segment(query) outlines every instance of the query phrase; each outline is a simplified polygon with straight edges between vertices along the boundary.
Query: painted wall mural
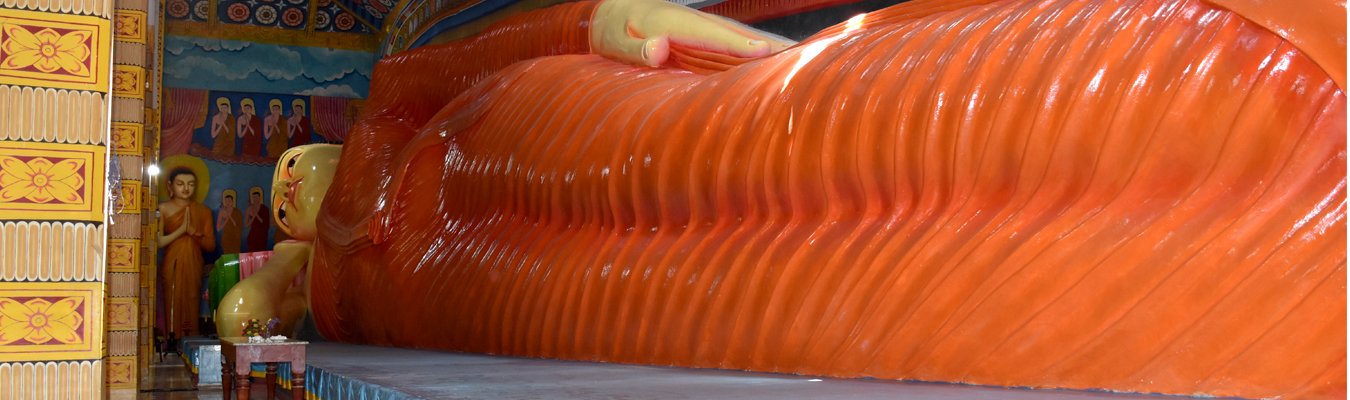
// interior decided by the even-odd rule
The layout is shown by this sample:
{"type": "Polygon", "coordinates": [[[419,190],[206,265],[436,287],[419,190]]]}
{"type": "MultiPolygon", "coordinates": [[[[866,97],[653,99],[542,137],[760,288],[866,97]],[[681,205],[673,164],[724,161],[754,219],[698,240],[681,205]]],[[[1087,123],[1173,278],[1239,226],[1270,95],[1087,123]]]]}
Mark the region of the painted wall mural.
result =
{"type": "Polygon", "coordinates": [[[343,143],[362,101],[348,98],[204,90],[198,89],[167,88],[165,94],[165,111],[161,158],[187,154],[203,159],[208,170],[211,186],[206,188],[205,203],[221,223],[217,227],[218,250],[207,257],[207,262],[222,254],[268,250],[279,239],[263,204],[271,195],[271,176],[278,157],[286,148],[313,143],[343,143]]]}
{"type": "Polygon", "coordinates": [[[371,72],[375,61],[374,53],[301,46],[284,46],[242,41],[183,36],[167,36],[165,42],[165,86],[187,88],[354,98],[364,98],[368,91],[371,72]]]}
{"type": "MultiPolygon", "coordinates": [[[[203,188],[205,205],[211,209],[215,222],[216,250],[206,255],[208,263],[222,254],[270,250],[274,243],[287,238],[274,227],[264,199],[270,199],[272,173],[279,156],[288,148],[311,143],[343,143],[366,94],[374,60],[372,53],[301,46],[285,46],[243,41],[170,35],[166,39],[164,110],[161,134],[161,160],[184,154],[202,159],[211,185],[203,188]]],[[[296,0],[259,1],[285,8],[296,0]]]]}
{"type": "Polygon", "coordinates": [[[394,9],[396,0],[166,0],[167,34],[240,40],[249,42],[297,46],[311,46],[372,52],[377,45],[376,33],[381,31],[384,18],[394,9]]]}
{"type": "Polygon", "coordinates": [[[221,22],[232,24],[238,24],[271,27],[279,27],[287,29],[305,29],[305,25],[308,18],[308,0],[225,0],[218,3],[217,14],[221,22]]]}
{"type": "MultiPolygon", "coordinates": [[[[362,18],[351,12],[351,6],[332,0],[318,0],[314,26],[315,30],[323,32],[347,32],[367,34],[378,30],[371,27],[379,27],[383,17],[383,13],[377,18],[369,15],[362,24],[362,18]]],[[[382,8],[387,9],[384,2],[378,0],[374,2],[382,8]]]]}
{"type": "Polygon", "coordinates": [[[209,0],[171,0],[167,2],[166,15],[166,19],[173,21],[190,21],[203,22],[208,20],[210,4],[209,0]]]}

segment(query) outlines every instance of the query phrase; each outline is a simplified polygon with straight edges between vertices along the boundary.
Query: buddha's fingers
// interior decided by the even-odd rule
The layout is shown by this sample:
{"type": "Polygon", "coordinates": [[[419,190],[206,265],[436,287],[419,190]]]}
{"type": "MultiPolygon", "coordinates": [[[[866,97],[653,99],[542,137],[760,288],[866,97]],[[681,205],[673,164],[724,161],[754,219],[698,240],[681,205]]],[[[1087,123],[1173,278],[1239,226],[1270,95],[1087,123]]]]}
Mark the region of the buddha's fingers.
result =
{"type": "Polygon", "coordinates": [[[606,0],[598,6],[593,19],[591,38],[593,51],[605,56],[640,65],[659,66],[670,57],[669,47],[677,46],[743,58],[763,57],[791,46],[793,42],[740,25],[735,22],[704,14],[689,8],[658,0],[606,0]]]}

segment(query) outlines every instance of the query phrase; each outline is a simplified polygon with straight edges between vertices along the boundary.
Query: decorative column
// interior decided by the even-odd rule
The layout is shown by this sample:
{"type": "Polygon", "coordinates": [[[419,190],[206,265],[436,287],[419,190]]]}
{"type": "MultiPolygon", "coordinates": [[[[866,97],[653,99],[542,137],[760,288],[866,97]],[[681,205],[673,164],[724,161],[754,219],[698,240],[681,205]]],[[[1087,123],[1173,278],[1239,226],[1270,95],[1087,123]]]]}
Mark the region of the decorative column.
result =
{"type": "Polygon", "coordinates": [[[112,162],[118,169],[116,174],[121,180],[110,185],[115,196],[109,224],[107,313],[108,347],[106,365],[108,390],[113,396],[134,398],[140,376],[140,329],[141,260],[144,256],[143,221],[147,204],[153,203],[146,193],[146,171],[143,150],[146,134],[147,97],[150,66],[147,48],[155,34],[149,32],[149,0],[115,0],[113,24],[114,42],[112,121],[110,142],[112,162]]]}
{"type": "Polygon", "coordinates": [[[112,6],[108,0],[0,0],[0,398],[98,399],[104,396],[105,255],[108,199],[107,175],[111,90],[112,6]]]}

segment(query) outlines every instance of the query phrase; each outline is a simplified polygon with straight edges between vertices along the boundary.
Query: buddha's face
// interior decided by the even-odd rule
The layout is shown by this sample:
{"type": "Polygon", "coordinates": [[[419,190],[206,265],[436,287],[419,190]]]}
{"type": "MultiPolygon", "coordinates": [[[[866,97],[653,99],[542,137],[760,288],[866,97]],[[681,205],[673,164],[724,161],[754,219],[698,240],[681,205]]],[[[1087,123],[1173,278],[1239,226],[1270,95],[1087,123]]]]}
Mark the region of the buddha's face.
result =
{"type": "Polygon", "coordinates": [[[274,175],[271,206],[274,218],[278,226],[295,239],[308,241],[316,239],[316,218],[325,195],[331,185],[341,150],[341,145],[321,144],[299,146],[289,149],[281,156],[274,175]]]}
{"type": "Polygon", "coordinates": [[[196,184],[196,178],[193,174],[181,173],[173,176],[171,183],[171,193],[175,199],[191,200],[195,194],[196,184]]]}

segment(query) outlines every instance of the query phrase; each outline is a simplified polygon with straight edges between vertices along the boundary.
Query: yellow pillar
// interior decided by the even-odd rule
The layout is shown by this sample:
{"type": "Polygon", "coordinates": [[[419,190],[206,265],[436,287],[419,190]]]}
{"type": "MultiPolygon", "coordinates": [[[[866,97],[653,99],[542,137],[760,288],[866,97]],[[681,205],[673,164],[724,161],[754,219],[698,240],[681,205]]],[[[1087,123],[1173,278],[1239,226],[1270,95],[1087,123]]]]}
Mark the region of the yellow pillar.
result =
{"type": "Polygon", "coordinates": [[[0,0],[0,316],[0,398],[98,399],[104,396],[106,340],[105,297],[108,286],[105,262],[108,222],[107,173],[112,96],[112,3],[106,0],[0,0]]]}
{"type": "Polygon", "coordinates": [[[149,321],[142,308],[142,261],[150,250],[145,244],[143,233],[149,211],[146,204],[154,204],[146,195],[145,141],[150,104],[147,84],[156,68],[148,63],[148,51],[154,48],[158,34],[149,31],[149,0],[114,0],[113,32],[115,40],[114,45],[110,149],[119,168],[120,184],[116,186],[108,231],[107,350],[105,361],[108,390],[112,398],[134,398],[144,369],[140,360],[148,360],[147,352],[149,332],[141,330],[149,321]]]}

